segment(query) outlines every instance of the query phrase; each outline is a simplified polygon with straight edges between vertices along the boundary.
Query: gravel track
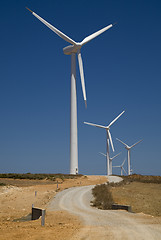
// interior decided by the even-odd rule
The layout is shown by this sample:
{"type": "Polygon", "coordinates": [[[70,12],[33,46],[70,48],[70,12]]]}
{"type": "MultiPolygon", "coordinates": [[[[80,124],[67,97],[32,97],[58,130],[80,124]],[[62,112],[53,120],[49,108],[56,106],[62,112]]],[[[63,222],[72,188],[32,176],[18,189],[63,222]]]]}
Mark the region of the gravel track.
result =
{"type": "Polygon", "coordinates": [[[73,236],[72,240],[81,239],[90,239],[94,240],[98,238],[102,240],[107,239],[124,239],[124,240],[128,239],[133,240],[133,239],[146,240],[157,240],[161,239],[161,226],[158,224],[149,224],[149,221],[147,221],[147,217],[143,217],[142,215],[138,214],[129,213],[125,211],[104,210],[100,210],[92,207],[89,202],[93,199],[91,191],[94,186],[74,187],[63,191],[57,194],[48,206],[48,210],[65,210],[75,215],[79,216],[82,220],[84,224],[84,228],[81,229],[80,233],[75,236],[73,236]]]}

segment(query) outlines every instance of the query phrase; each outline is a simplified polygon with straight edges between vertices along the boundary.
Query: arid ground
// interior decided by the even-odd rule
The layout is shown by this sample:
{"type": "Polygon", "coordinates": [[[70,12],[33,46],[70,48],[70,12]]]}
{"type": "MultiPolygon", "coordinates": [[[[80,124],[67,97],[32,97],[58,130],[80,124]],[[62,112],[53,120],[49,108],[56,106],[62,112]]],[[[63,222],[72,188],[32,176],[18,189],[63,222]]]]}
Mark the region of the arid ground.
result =
{"type": "MultiPolygon", "coordinates": [[[[8,185],[4,186],[0,186],[0,240],[11,239],[25,239],[23,240],[32,239],[37,240],[52,239],[59,240],[72,239],[73,236],[79,234],[83,228],[83,224],[80,218],[68,213],[67,211],[46,211],[45,227],[41,227],[41,220],[23,222],[19,219],[31,213],[31,207],[33,203],[35,207],[45,208],[58,191],[75,186],[82,186],[99,184],[107,181],[107,178],[103,176],[83,176],[76,179],[67,179],[63,181],[58,178],[58,187],[56,183],[49,180],[22,180],[0,179],[0,182],[8,185]]],[[[112,191],[113,193],[114,199],[117,203],[128,204],[132,205],[132,210],[135,212],[142,212],[149,215],[142,214],[142,218],[147,222],[161,228],[161,184],[133,182],[124,186],[114,187],[112,191]]]]}
{"type": "MultiPolygon", "coordinates": [[[[41,220],[31,221],[27,221],[23,222],[19,221],[13,222],[13,220],[18,219],[31,213],[32,203],[36,207],[43,208],[45,209],[50,199],[54,197],[57,191],[57,181],[53,182],[49,180],[36,180],[0,179],[0,182],[8,185],[4,186],[0,186],[0,240],[4,240],[13,239],[11,240],[20,239],[26,240],[31,239],[38,240],[45,239],[53,239],[57,240],[70,239],[81,227],[81,223],[80,219],[64,211],[50,212],[46,212],[45,226],[41,228],[41,220]],[[35,197],[35,191],[37,192],[35,197]]],[[[69,179],[62,181],[61,179],[57,179],[58,181],[58,191],[75,186],[79,186],[99,184],[106,182],[108,178],[101,176],[83,176],[77,179],[69,179]]]]}

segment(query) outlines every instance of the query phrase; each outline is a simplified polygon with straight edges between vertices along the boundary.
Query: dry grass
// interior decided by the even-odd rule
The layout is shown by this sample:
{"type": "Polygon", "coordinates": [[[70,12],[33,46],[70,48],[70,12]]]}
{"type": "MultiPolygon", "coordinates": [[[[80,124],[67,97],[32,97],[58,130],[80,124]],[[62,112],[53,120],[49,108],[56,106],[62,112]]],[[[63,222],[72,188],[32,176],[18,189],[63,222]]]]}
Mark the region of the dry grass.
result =
{"type": "Polygon", "coordinates": [[[120,176],[123,177],[124,181],[128,182],[132,182],[136,181],[134,182],[150,183],[154,183],[161,184],[161,176],[144,175],[143,175],[133,174],[134,175],[126,176],[120,176]]]}
{"type": "Polygon", "coordinates": [[[114,198],[115,203],[120,204],[129,205],[132,207],[132,211],[138,213],[142,212],[153,216],[161,216],[161,177],[159,176],[148,176],[138,175],[134,174],[134,175],[124,177],[124,181],[118,184],[116,184],[111,188],[113,198],[114,198]]]}

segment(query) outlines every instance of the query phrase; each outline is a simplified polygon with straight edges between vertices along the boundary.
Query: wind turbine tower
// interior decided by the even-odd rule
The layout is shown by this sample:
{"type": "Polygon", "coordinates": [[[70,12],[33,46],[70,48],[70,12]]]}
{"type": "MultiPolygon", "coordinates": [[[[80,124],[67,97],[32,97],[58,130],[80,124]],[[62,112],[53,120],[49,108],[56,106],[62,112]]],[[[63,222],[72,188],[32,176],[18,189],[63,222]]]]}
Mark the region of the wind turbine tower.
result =
{"type": "Polygon", "coordinates": [[[71,55],[71,105],[70,126],[70,174],[77,174],[78,172],[78,146],[77,125],[77,106],[76,85],[76,55],[77,53],[78,59],[81,82],[84,100],[87,107],[87,103],[85,85],[83,68],[83,64],[81,54],[81,47],[85,44],[101,34],[107,30],[114,26],[114,24],[111,24],[96,32],[90,35],[80,42],[76,42],[56,28],[50,24],[34,12],[27,8],[32,14],[60,37],[70,44],[70,45],[64,48],[63,49],[64,54],[69,55],[71,55]]]}
{"type": "Polygon", "coordinates": [[[125,147],[126,150],[127,148],[127,152],[128,166],[128,175],[131,175],[132,172],[130,162],[130,152],[132,148],[142,141],[143,140],[141,140],[137,142],[131,146],[129,146],[125,143],[119,139],[117,138],[116,138],[118,141],[122,143],[125,147]]]}
{"type": "MultiPolygon", "coordinates": [[[[109,157],[109,165],[112,166],[112,160],[117,157],[117,156],[121,154],[121,152],[116,155],[112,157],[109,157]]],[[[101,151],[100,154],[101,154],[107,158],[107,154],[102,153],[101,151]]],[[[112,169],[109,170],[111,170],[110,175],[112,175],[112,169]]]]}
{"type": "Polygon", "coordinates": [[[107,145],[106,144],[107,148],[106,152],[107,164],[107,175],[111,175],[112,171],[112,161],[110,161],[110,156],[109,141],[111,144],[111,146],[114,153],[114,148],[112,140],[111,134],[109,130],[110,130],[110,128],[113,124],[125,111],[124,111],[120,114],[107,126],[100,125],[87,122],[84,122],[84,124],[86,124],[97,127],[102,128],[106,130],[106,137],[107,135],[106,139],[107,145]]]}

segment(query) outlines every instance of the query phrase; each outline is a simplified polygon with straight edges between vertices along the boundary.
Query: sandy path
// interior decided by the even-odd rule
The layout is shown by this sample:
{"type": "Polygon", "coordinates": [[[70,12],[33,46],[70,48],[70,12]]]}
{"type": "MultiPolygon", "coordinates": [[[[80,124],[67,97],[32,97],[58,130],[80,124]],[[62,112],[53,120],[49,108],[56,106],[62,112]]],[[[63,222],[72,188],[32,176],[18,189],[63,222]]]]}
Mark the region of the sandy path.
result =
{"type": "Polygon", "coordinates": [[[73,240],[80,239],[93,239],[91,240],[100,239],[102,240],[107,239],[131,239],[135,239],[157,240],[161,239],[161,226],[158,224],[151,224],[149,218],[139,214],[135,214],[129,213],[125,211],[115,211],[99,210],[90,206],[90,202],[92,199],[92,195],[91,190],[94,186],[85,186],[81,187],[76,187],[65,190],[57,194],[48,206],[48,210],[65,210],[73,214],[78,216],[83,220],[84,226],[78,234],[72,238],[73,240]]]}

